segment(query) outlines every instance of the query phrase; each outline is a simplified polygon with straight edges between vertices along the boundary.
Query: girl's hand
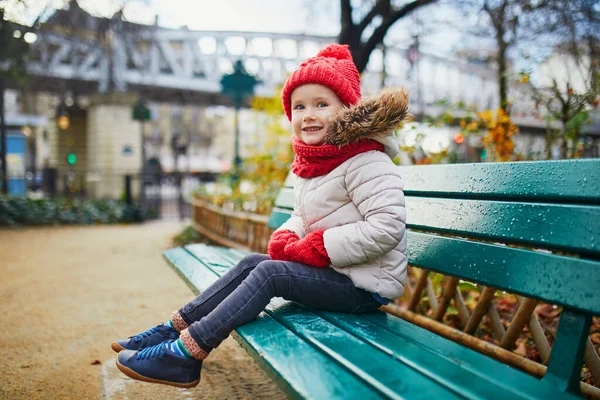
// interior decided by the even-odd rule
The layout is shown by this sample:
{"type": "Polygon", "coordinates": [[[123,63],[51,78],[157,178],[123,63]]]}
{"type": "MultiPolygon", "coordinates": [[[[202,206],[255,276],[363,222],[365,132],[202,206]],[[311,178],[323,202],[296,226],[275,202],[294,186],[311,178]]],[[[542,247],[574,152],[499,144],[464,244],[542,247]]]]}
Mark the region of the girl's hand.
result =
{"type": "Polygon", "coordinates": [[[290,242],[299,240],[299,237],[293,232],[285,230],[274,232],[271,237],[268,246],[268,254],[272,260],[276,260],[291,261],[286,257],[284,249],[286,245],[290,242]]]}
{"type": "Polygon", "coordinates": [[[285,256],[287,260],[296,262],[319,268],[323,268],[329,266],[331,262],[324,245],[323,235],[324,231],[316,231],[307,235],[301,239],[288,242],[285,246],[285,256]]]}

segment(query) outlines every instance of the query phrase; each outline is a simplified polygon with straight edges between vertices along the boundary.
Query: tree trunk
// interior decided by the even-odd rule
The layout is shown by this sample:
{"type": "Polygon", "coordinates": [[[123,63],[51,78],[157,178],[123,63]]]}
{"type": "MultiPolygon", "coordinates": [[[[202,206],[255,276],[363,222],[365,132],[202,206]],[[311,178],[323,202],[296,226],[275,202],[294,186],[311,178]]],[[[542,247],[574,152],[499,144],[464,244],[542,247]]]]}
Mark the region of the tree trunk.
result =
{"type": "Polygon", "coordinates": [[[397,21],[409,15],[417,9],[436,2],[438,0],[415,0],[406,4],[397,10],[393,8],[390,1],[377,0],[363,20],[355,24],[352,19],[353,8],[350,0],[341,0],[341,29],[338,38],[339,43],[348,45],[358,72],[362,74],[365,70],[372,52],[382,42],[390,27],[394,25],[397,21]],[[361,37],[366,28],[372,23],[373,19],[378,16],[382,18],[380,25],[376,27],[370,37],[363,44],[361,37]]]}
{"type": "Polygon", "coordinates": [[[4,83],[4,77],[0,74],[0,161],[2,165],[1,177],[0,182],[2,189],[2,193],[7,194],[8,192],[7,169],[7,136],[5,120],[4,94],[5,90],[4,83]]]}
{"type": "Polygon", "coordinates": [[[569,153],[568,154],[568,158],[572,159],[577,157],[577,152],[579,137],[578,130],[574,129],[573,133],[572,131],[573,136],[570,142],[571,142],[571,149],[569,153]]]}
{"type": "Polygon", "coordinates": [[[507,90],[507,83],[506,74],[507,72],[506,55],[507,48],[506,44],[502,39],[498,44],[498,79],[499,87],[500,107],[508,114],[509,110],[507,90]]]}
{"type": "Polygon", "coordinates": [[[562,124],[562,130],[560,140],[561,140],[560,147],[560,159],[567,159],[568,157],[568,151],[567,130],[567,120],[563,119],[562,124]]]}
{"type": "Polygon", "coordinates": [[[506,56],[507,50],[510,44],[505,41],[506,27],[505,28],[506,16],[506,9],[508,5],[508,0],[504,0],[497,8],[490,8],[487,2],[484,2],[483,8],[491,20],[494,30],[497,47],[497,59],[499,92],[500,108],[508,114],[509,112],[508,108],[507,81],[506,77],[507,69],[506,56]]]}
{"type": "Polygon", "coordinates": [[[359,73],[363,72],[368,62],[369,56],[365,57],[362,49],[359,31],[358,33],[355,25],[351,26],[341,32],[339,38],[339,42],[342,44],[347,44],[352,55],[353,61],[356,66],[359,73]]]}
{"type": "Polygon", "coordinates": [[[547,126],[545,138],[545,150],[544,148],[545,154],[545,159],[550,160],[552,156],[551,151],[553,135],[551,130],[549,126],[547,126]]]}

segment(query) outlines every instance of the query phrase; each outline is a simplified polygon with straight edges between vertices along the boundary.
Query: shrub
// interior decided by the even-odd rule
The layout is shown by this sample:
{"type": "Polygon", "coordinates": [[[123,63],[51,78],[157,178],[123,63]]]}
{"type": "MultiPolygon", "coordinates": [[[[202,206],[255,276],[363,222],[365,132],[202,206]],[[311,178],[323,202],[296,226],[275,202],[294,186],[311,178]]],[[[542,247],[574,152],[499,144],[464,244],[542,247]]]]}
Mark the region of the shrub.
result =
{"type": "Polygon", "coordinates": [[[0,195],[0,226],[27,225],[57,225],[80,224],[104,224],[130,222],[140,222],[150,217],[137,206],[128,206],[123,201],[107,200],[85,200],[61,198],[47,199],[32,199],[25,197],[0,195]]]}

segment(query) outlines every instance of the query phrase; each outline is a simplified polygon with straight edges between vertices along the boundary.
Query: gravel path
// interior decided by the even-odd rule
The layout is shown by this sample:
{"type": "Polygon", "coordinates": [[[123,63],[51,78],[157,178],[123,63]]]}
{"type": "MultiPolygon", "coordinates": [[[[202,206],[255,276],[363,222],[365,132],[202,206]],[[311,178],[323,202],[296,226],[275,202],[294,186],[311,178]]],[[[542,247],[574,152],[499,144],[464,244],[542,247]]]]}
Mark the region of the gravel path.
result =
{"type": "Polygon", "coordinates": [[[110,348],[110,341],[140,332],[168,318],[171,311],[178,308],[191,298],[191,292],[183,282],[166,264],[160,252],[171,246],[170,238],[185,227],[177,222],[152,222],[139,225],[10,229],[0,228],[0,352],[0,399],[286,399],[282,393],[230,337],[204,362],[201,384],[190,390],[132,381],[115,368],[115,355],[110,348]]]}

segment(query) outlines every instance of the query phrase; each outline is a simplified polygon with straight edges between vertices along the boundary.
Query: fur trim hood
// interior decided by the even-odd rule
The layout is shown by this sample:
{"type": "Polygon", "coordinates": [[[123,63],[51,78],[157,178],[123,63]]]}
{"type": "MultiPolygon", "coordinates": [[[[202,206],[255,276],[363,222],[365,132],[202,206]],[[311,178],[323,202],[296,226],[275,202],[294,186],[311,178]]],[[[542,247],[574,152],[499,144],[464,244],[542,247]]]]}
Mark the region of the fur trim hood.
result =
{"type": "Polygon", "coordinates": [[[408,92],[404,89],[389,89],[374,97],[361,99],[356,105],[345,108],[335,115],[329,124],[328,129],[324,137],[324,144],[343,146],[364,139],[372,139],[384,144],[386,154],[393,159],[399,152],[398,146],[394,132],[408,116],[408,92]]]}

